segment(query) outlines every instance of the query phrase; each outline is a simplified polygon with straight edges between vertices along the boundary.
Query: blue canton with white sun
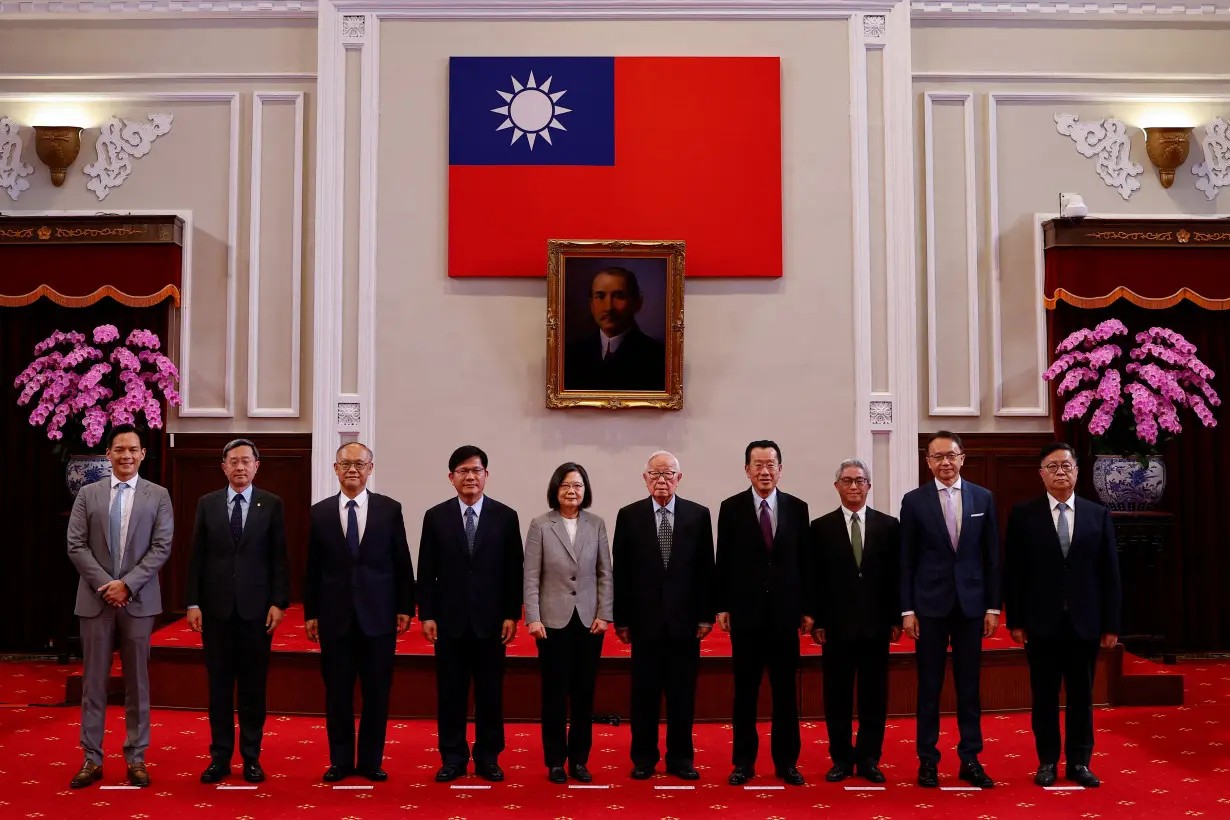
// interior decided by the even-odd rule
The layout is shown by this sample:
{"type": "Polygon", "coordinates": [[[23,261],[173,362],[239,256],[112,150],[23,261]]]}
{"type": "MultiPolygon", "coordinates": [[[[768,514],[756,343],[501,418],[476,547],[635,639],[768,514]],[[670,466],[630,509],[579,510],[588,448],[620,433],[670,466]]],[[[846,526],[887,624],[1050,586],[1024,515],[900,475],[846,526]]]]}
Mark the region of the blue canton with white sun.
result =
{"type": "Polygon", "coordinates": [[[511,77],[512,92],[497,90],[496,92],[508,104],[491,109],[492,112],[506,117],[495,130],[513,129],[510,145],[515,143],[525,135],[529,150],[533,150],[537,139],[541,137],[547,144],[553,144],[550,129],[567,130],[557,117],[571,112],[571,109],[558,105],[559,100],[568,90],[550,91],[553,77],[549,77],[539,86],[532,71],[523,85],[516,77],[511,77]]]}

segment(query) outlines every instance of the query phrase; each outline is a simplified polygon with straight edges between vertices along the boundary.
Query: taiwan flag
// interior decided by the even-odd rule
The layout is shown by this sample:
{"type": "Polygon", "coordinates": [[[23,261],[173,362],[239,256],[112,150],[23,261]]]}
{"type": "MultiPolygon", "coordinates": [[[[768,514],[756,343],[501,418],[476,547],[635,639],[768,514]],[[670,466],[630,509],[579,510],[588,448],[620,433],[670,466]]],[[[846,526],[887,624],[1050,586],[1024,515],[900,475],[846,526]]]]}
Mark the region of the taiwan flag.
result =
{"type": "Polygon", "coordinates": [[[778,58],[455,57],[450,59],[449,136],[448,274],[453,277],[494,276],[546,276],[548,239],[685,240],[689,277],[777,277],[782,275],[782,224],[780,66],[778,58]]]}

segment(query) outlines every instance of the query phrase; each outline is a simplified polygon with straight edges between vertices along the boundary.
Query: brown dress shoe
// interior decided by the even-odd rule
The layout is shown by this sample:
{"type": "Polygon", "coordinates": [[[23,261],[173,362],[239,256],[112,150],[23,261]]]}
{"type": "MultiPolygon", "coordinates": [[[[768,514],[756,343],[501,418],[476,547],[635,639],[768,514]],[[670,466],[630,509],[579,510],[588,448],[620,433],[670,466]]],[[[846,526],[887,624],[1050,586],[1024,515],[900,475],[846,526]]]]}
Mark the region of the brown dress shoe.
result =
{"type": "Polygon", "coordinates": [[[131,785],[141,787],[148,787],[150,784],[150,778],[144,763],[128,764],[128,780],[131,785]]]}
{"type": "Polygon", "coordinates": [[[82,769],[73,777],[71,784],[71,788],[76,789],[89,786],[101,780],[103,776],[103,771],[101,765],[96,764],[88,760],[83,763],[82,769]]]}

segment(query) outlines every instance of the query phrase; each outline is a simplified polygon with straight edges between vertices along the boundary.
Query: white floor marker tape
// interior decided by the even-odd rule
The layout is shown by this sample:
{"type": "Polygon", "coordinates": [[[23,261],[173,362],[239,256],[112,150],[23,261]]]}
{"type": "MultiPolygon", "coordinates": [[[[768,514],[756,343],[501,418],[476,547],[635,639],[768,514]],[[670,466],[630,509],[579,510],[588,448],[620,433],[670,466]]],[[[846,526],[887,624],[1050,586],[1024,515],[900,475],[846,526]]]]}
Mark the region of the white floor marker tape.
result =
{"type": "Polygon", "coordinates": [[[335,790],[371,790],[375,787],[371,785],[335,785],[331,788],[335,790]]]}

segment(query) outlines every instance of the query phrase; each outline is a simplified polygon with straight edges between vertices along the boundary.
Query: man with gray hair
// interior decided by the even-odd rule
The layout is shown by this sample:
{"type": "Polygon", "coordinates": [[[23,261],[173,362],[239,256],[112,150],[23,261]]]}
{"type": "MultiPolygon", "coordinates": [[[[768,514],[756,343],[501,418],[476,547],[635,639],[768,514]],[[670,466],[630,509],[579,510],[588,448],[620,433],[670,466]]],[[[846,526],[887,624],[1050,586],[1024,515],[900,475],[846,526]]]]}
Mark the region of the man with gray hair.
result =
{"type": "Polygon", "coordinates": [[[259,450],[250,439],[234,439],[223,448],[221,466],[229,486],[206,494],[198,501],[186,593],[188,627],[201,634],[209,685],[210,763],[199,779],[209,785],[229,775],[235,743],[235,692],[238,697],[239,744],[245,782],[260,783],[266,778],[259,761],[266,710],[266,685],[272,638],[289,603],[287,556],[283,503],[278,496],[252,486],[260,464],[259,450]]]}
{"type": "Polygon", "coordinates": [[[666,450],[652,453],[643,475],[650,496],[622,508],[617,515],[613,538],[614,622],[618,639],[632,646],[631,758],[633,779],[649,780],[660,757],[658,742],[660,705],[665,693],[667,724],[665,763],[667,773],[687,781],[700,779],[694,764],[693,719],[701,640],[710,632],[715,616],[713,601],[714,555],[711,516],[708,508],[675,495],[683,474],[678,459],[666,450]]]}
{"type": "Polygon", "coordinates": [[[816,618],[812,639],[823,647],[825,717],[832,766],[825,779],[836,783],[856,773],[875,784],[886,782],[878,764],[882,752],[887,709],[889,643],[898,641],[902,633],[899,599],[900,527],[897,519],[865,506],[872,482],[869,465],[858,459],[846,459],[838,466],[834,484],[841,506],[811,523],[811,532],[816,554],[816,618]],[[852,745],[851,736],[856,678],[859,721],[857,739],[852,745]]]}

